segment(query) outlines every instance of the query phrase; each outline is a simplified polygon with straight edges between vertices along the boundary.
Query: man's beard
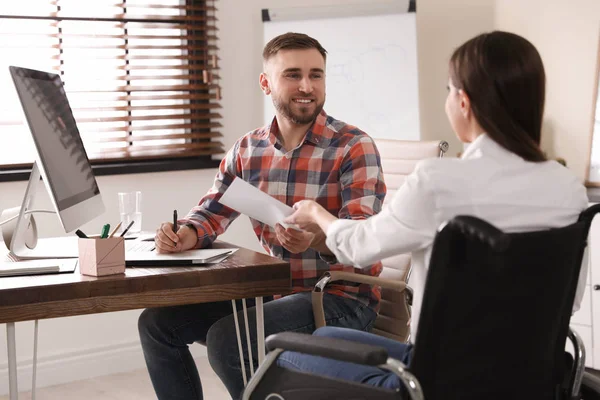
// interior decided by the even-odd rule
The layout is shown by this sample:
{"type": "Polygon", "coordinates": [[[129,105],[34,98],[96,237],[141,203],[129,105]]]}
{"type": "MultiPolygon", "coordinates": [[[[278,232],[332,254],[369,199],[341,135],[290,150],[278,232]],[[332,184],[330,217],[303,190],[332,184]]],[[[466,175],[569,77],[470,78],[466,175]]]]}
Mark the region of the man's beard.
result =
{"type": "Polygon", "coordinates": [[[283,116],[294,124],[303,125],[311,123],[315,120],[322,110],[325,102],[318,104],[317,102],[314,112],[308,114],[304,113],[300,114],[298,113],[294,113],[291,108],[289,103],[285,103],[280,101],[274,97],[272,98],[275,109],[283,115],[283,116]]]}

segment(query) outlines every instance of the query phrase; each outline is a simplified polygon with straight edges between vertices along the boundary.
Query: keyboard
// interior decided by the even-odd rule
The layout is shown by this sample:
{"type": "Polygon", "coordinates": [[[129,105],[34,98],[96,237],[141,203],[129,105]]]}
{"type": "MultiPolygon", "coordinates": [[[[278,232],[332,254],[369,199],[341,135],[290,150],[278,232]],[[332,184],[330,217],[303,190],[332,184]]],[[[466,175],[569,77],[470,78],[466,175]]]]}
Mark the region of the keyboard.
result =
{"type": "Polygon", "coordinates": [[[145,241],[136,240],[132,241],[125,241],[125,251],[128,252],[149,252],[154,250],[155,249],[155,245],[154,241],[145,241]]]}

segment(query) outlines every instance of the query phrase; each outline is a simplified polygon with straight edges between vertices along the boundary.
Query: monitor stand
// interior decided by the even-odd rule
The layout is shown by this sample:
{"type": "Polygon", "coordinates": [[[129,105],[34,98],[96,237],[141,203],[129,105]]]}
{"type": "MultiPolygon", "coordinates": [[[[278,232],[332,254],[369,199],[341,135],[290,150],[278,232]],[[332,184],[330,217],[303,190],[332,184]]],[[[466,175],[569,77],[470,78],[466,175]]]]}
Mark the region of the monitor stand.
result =
{"type": "MultiPolygon", "coordinates": [[[[2,217],[9,217],[10,214],[15,215],[18,211],[18,216],[15,223],[8,223],[2,226],[2,235],[5,243],[11,253],[19,259],[60,258],[78,257],[77,241],[77,237],[62,237],[56,238],[38,239],[37,230],[37,226],[33,214],[27,213],[27,211],[32,210],[35,198],[41,177],[40,171],[35,161],[34,163],[21,207],[18,207],[6,210],[2,213],[2,217]]],[[[3,221],[8,218],[2,218],[3,221]]]]}

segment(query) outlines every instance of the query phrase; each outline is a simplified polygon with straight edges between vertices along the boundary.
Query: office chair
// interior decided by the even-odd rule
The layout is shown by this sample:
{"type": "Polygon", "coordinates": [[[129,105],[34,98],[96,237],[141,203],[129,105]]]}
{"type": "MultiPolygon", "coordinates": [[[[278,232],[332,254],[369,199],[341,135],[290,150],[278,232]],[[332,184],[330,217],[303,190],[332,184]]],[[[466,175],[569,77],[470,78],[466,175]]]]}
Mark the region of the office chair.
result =
{"type": "MultiPolygon", "coordinates": [[[[325,325],[323,309],[323,291],[328,284],[340,280],[381,286],[382,292],[379,314],[374,323],[373,333],[403,342],[409,341],[410,333],[410,306],[412,302],[412,289],[406,285],[410,272],[411,254],[401,254],[382,260],[383,268],[382,272],[378,278],[352,273],[334,271],[324,275],[316,285],[313,294],[313,311],[317,328],[325,325]]],[[[387,191],[383,206],[384,207],[402,185],[407,176],[411,174],[418,162],[428,158],[443,157],[449,147],[447,141],[411,141],[380,139],[374,139],[380,155],[387,191]]]]}
{"type": "Polygon", "coordinates": [[[387,357],[387,352],[382,348],[325,337],[287,333],[272,336],[267,340],[268,356],[248,385],[244,399],[377,399],[477,400],[534,399],[579,399],[581,380],[586,399],[596,399],[599,392],[594,380],[584,372],[584,350],[575,333],[568,334],[568,327],[590,224],[600,205],[595,205],[583,212],[577,222],[566,227],[525,233],[504,233],[488,223],[475,217],[458,216],[440,228],[434,242],[415,345],[409,369],[398,361],[387,357]],[[289,370],[276,366],[276,359],[284,349],[390,369],[404,382],[404,389],[391,390],[289,370]],[[575,362],[565,367],[565,344],[568,336],[575,341],[575,362]]]}

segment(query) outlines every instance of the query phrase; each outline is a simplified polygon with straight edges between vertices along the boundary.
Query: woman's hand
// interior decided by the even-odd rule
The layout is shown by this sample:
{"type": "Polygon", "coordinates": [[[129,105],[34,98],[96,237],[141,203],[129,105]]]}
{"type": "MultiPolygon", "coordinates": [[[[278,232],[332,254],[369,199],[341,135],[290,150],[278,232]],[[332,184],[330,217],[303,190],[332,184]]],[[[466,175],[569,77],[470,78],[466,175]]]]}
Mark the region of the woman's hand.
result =
{"type": "Polygon", "coordinates": [[[295,212],[283,221],[288,224],[295,224],[301,229],[311,232],[317,232],[319,229],[326,233],[329,225],[337,219],[319,204],[312,200],[302,200],[294,204],[293,208],[295,212]]]}

